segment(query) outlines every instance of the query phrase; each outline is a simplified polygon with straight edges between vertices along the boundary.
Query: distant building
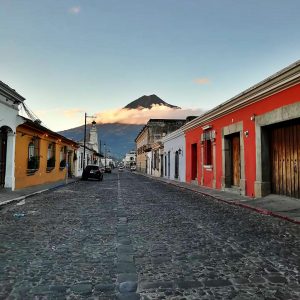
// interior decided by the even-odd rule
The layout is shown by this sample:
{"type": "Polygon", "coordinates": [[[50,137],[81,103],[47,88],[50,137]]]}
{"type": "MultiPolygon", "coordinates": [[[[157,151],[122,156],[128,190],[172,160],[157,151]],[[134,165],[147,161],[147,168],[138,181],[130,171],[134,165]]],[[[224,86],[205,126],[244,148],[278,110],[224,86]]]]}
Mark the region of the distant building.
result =
{"type": "Polygon", "coordinates": [[[85,144],[86,146],[84,151],[84,141],[79,142],[80,146],[77,152],[78,152],[78,158],[79,160],[76,166],[76,172],[77,176],[81,176],[81,175],[83,171],[84,165],[92,164],[101,165],[101,161],[100,159],[101,155],[99,152],[98,134],[96,124],[95,120],[94,122],[93,120],[87,140],[85,144]],[[85,159],[84,157],[84,153],[85,151],[85,159]]]}
{"type": "Polygon", "coordinates": [[[186,120],[184,119],[150,119],[138,135],[135,140],[136,144],[137,156],[137,161],[136,163],[138,171],[146,173],[149,173],[156,176],[163,176],[163,149],[162,145],[161,140],[167,134],[176,130],[185,124],[186,120]],[[146,154],[151,151],[151,158],[146,154]]]}
{"type": "MultiPolygon", "coordinates": [[[[76,152],[77,160],[76,158],[75,169],[75,176],[77,177],[81,177],[84,167],[83,169],[83,164],[84,158],[83,160],[84,154],[84,149],[83,145],[79,145],[79,147],[76,152]]],[[[95,164],[101,166],[100,158],[100,154],[96,151],[87,147],[85,149],[85,157],[86,165],[91,164],[95,164]]]]}
{"type": "Polygon", "coordinates": [[[164,172],[163,176],[166,178],[183,182],[185,181],[186,173],[186,168],[185,164],[186,156],[185,137],[184,132],[180,127],[179,129],[165,136],[162,140],[164,147],[164,172]]]}
{"type": "Polygon", "coordinates": [[[99,153],[98,133],[97,130],[96,123],[94,120],[90,129],[88,141],[86,143],[86,147],[95,151],[98,153],[99,153]]]}
{"type": "Polygon", "coordinates": [[[126,168],[130,168],[129,167],[136,164],[136,151],[133,150],[128,153],[126,153],[124,160],[123,158],[123,163],[126,168]]]}

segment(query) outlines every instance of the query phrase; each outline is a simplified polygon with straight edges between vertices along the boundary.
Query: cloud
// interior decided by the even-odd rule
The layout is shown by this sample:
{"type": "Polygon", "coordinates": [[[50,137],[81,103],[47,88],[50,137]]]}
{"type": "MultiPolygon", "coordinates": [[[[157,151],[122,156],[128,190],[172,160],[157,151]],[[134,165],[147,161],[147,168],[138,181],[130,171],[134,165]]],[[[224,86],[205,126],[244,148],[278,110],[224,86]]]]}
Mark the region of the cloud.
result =
{"type": "Polygon", "coordinates": [[[80,13],[81,9],[81,7],[79,6],[74,6],[69,9],[69,13],[76,15],[80,13]]]}
{"type": "Polygon", "coordinates": [[[76,117],[80,117],[78,116],[81,115],[83,116],[84,114],[84,110],[76,108],[72,109],[65,110],[63,111],[63,115],[68,118],[72,118],[71,119],[76,117]]]}
{"type": "MultiPolygon", "coordinates": [[[[184,119],[188,116],[198,116],[204,113],[204,110],[200,109],[185,108],[179,109],[175,109],[160,105],[155,105],[150,109],[145,108],[139,109],[127,109],[121,108],[102,111],[95,113],[89,110],[89,115],[97,116],[95,120],[98,123],[106,123],[137,124],[146,124],[150,118],[173,119],[184,119]]],[[[67,109],[59,108],[47,110],[37,110],[35,112],[46,126],[54,131],[58,131],[76,127],[84,124],[84,110],[80,108],[67,109]]],[[[87,123],[91,123],[92,119],[87,119],[87,123]]]]}
{"type": "Polygon", "coordinates": [[[96,119],[96,123],[112,123],[135,124],[146,124],[150,118],[173,119],[184,119],[188,116],[198,116],[204,112],[202,109],[191,109],[187,108],[179,109],[173,109],[165,106],[157,105],[153,105],[151,109],[144,108],[139,110],[135,109],[117,109],[100,112],[95,114],[97,118],[96,119]]]}
{"type": "Polygon", "coordinates": [[[193,80],[195,81],[194,82],[199,85],[203,85],[211,83],[209,82],[211,81],[207,78],[197,78],[193,80]]]}

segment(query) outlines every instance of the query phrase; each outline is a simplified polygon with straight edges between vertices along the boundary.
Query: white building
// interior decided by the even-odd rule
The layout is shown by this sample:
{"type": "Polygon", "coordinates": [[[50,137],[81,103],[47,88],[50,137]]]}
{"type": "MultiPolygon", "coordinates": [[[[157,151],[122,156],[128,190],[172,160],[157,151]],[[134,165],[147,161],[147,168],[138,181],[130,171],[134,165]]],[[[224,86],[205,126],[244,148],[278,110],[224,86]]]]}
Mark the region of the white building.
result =
{"type": "Polygon", "coordinates": [[[183,182],[185,181],[186,173],[185,165],[186,159],[185,136],[183,130],[179,128],[179,129],[165,136],[162,140],[164,147],[164,177],[173,180],[177,180],[183,182]]]}
{"type": "Polygon", "coordinates": [[[128,168],[132,165],[136,165],[136,151],[133,150],[128,153],[126,153],[125,158],[123,160],[124,165],[127,169],[128,168]]]}
{"type": "Polygon", "coordinates": [[[88,136],[88,140],[86,141],[85,154],[85,161],[84,158],[84,143],[80,141],[80,146],[77,150],[76,153],[77,159],[75,162],[75,176],[78,177],[82,176],[83,168],[84,170],[84,165],[86,166],[90,164],[95,164],[101,166],[100,155],[99,153],[98,134],[95,120],[94,122],[93,120],[92,125],[88,136]]]}
{"type": "Polygon", "coordinates": [[[15,187],[15,139],[16,130],[17,126],[23,123],[22,118],[18,115],[19,111],[19,106],[25,99],[15,91],[1,81],[0,82],[0,188],[11,188],[13,191],[15,187]]]}
{"type": "MultiPolygon", "coordinates": [[[[84,167],[83,168],[84,161],[83,156],[84,158],[84,149],[83,145],[80,145],[78,149],[76,150],[76,154],[77,158],[75,162],[75,177],[81,177],[84,167]]],[[[86,165],[93,164],[95,164],[101,166],[100,157],[98,153],[94,150],[86,147],[85,152],[85,157],[86,165]]]]}
{"type": "Polygon", "coordinates": [[[97,131],[96,122],[94,121],[93,120],[92,125],[89,134],[89,138],[87,142],[86,143],[86,147],[95,151],[98,153],[99,153],[98,133],[97,131]]]}
{"type": "Polygon", "coordinates": [[[115,162],[112,158],[108,157],[104,158],[106,157],[103,158],[102,156],[101,161],[101,165],[104,166],[109,166],[113,168],[117,167],[116,166],[115,162]]]}

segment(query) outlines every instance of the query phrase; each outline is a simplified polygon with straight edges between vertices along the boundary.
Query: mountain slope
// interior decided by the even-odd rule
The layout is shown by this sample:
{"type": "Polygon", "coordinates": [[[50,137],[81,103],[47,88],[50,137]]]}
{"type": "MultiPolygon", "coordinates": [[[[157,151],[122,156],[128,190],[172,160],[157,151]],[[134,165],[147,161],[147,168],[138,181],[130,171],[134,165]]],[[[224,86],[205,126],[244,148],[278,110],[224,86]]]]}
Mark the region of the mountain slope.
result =
{"type": "Polygon", "coordinates": [[[126,109],[137,109],[146,108],[151,109],[152,105],[161,105],[176,109],[180,109],[181,108],[167,103],[161,99],[157,96],[153,94],[148,96],[145,95],[133,101],[124,107],[126,109]]]}
{"type": "MultiPolygon", "coordinates": [[[[98,136],[98,141],[101,141],[101,151],[104,152],[104,143],[106,143],[107,149],[110,149],[111,155],[117,158],[122,158],[126,152],[135,149],[135,144],[134,140],[141,129],[144,125],[125,124],[116,123],[111,124],[97,124],[98,136]]],[[[80,126],[75,128],[70,129],[59,132],[62,135],[75,141],[83,141],[84,135],[84,126],[80,126]]],[[[89,135],[90,125],[87,125],[87,140],[89,135]]]]}

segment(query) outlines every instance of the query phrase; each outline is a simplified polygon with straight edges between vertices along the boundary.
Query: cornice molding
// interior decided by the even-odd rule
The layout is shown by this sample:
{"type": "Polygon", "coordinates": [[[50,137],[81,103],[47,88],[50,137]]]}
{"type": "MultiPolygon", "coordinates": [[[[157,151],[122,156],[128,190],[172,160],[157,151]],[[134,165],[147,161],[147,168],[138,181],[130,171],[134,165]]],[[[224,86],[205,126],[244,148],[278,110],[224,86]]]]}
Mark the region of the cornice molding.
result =
{"type": "Polygon", "coordinates": [[[183,132],[182,127],[181,127],[175,131],[170,133],[164,137],[162,138],[162,142],[164,143],[166,142],[174,139],[184,135],[184,130],[183,132]]]}
{"type": "Polygon", "coordinates": [[[0,82],[0,93],[4,95],[3,96],[7,97],[9,100],[13,100],[17,102],[18,104],[24,101],[25,99],[24,97],[19,94],[13,89],[11,88],[7,85],[1,81],[0,82]]]}
{"type": "Polygon", "coordinates": [[[256,102],[258,102],[269,96],[284,90],[300,83],[300,60],[291,65],[285,68],[248,89],[202,115],[186,124],[181,128],[185,132],[226,115],[233,112],[250,105],[256,102]]]}

